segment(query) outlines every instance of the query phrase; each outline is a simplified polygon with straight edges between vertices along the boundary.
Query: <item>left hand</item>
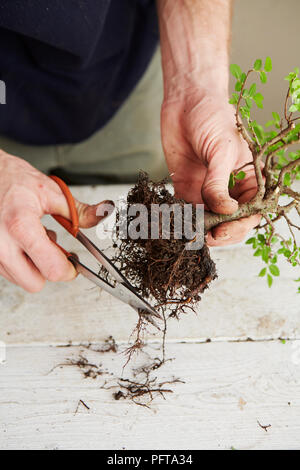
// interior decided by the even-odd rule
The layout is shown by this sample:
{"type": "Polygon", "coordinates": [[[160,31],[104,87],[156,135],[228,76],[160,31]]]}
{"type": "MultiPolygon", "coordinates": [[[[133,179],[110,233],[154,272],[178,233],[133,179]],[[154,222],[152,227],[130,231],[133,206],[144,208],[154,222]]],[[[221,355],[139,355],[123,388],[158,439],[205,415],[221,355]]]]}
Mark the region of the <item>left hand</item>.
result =
{"type": "MultiPolygon", "coordinates": [[[[227,96],[217,96],[194,89],[163,103],[161,116],[162,140],[168,166],[174,185],[176,195],[192,203],[204,203],[207,210],[222,214],[230,214],[235,212],[239,204],[250,200],[257,193],[257,184],[252,164],[243,169],[246,174],[245,178],[237,183],[232,190],[228,189],[229,178],[232,171],[238,169],[248,162],[252,162],[252,156],[247,144],[240,135],[235,124],[235,110],[228,102],[227,96]]],[[[259,214],[231,222],[222,223],[207,234],[207,243],[211,246],[221,246],[238,243],[244,239],[248,232],[258,224],[260,220],[259,214]]]]}

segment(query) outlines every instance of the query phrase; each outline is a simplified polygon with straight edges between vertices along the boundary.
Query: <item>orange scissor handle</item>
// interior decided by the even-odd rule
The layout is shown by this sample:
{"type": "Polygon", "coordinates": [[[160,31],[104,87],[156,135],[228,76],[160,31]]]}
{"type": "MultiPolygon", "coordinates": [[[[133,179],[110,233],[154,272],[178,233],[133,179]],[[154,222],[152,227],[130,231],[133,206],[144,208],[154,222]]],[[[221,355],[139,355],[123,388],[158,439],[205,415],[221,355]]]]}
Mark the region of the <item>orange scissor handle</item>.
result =
{"type": "MultiPolygon", "coordinates": [[[[71,234],[76,238],[79,230],[79,220],[77,211],[75,201],[72,194],[70,190],[63,180],[53,174],[49,177],[54,180],[58,184],[64,195],[67,201],[70,213],[70,220],[60,215],[52,215],[53,218],[61,225],[71,234]]],[[[68,258],[74,255],[64,249],[64,248],[54,241],[53,242],[68,258]]]]}
{"type": "Polygon", "coordinates": [[[67,201],[70,213],[70,220],[60,215],[52,215],[55,220],[59,223],[70,233],[76,238],[79,230],[79,221],[78,214],[74,198],[70,190],[64,181],[55,175],[51,175],[50,178],[54,180],[58,184],[64,195],[67,201]]]}

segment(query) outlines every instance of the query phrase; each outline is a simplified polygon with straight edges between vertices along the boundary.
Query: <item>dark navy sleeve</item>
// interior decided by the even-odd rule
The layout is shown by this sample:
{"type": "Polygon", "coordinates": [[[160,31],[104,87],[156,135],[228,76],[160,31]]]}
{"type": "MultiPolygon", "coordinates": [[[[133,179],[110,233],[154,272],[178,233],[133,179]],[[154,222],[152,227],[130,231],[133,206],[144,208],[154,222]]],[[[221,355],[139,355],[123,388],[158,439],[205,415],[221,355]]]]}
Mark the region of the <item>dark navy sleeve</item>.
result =
{"type": "Polygon", "coordinates": [[[143,75],[155,50],[158,40],[158,29],[155,0],[26,0],[0,0],[0,79],[6,83],[6,105],[0,105],[0,133],[23,142],[33,144],[53,144],[79,142],[98,130],[115,114],[143,75]]]}

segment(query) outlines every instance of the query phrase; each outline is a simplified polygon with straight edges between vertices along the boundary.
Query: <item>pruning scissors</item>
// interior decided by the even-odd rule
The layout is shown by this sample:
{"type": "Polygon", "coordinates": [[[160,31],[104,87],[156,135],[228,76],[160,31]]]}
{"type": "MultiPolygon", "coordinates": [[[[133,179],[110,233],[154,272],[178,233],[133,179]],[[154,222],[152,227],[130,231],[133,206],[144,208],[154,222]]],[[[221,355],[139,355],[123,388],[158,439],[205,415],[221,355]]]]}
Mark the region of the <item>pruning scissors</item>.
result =
{"type": "MultiPolygon", "coordinates": [[[[77,256],[68,252],[58,244],[57,245],[64,253],[79,273],[104,290],[123,302],[129,305],[139,313],[147,313],[161,319],[161,317],[150,304],[143,299],[120,271],[104,253],[87,237],[79,230],[79,220],[74,198],[69,188],[61,179],[53,175],[50,177],[58,184],[66,199],[69,207],[71,221],[60,215],[53,215],[53,218],[61,225],[72,235],[104,266],[115,281],[115,285],[113,285],[98,275],[88,267],[81,263],[77,256]]],[[[150,322],[157,326],[152,318],[150,322]]]]}

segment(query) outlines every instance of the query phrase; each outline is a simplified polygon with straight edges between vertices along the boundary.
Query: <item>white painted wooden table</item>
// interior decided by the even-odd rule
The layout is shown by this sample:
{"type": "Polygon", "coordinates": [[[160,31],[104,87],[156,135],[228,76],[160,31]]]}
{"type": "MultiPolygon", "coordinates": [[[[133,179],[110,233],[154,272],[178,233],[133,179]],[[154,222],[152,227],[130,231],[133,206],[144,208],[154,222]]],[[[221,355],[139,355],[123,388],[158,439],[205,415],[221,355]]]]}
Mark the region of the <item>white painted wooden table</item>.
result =
{"type": "MultiPolygon", "coordinates": [[[[300,448],[300,299],[296,293],[295,272],[287,266],[281,265],[282,276],[270,290],[257,275],[261,267],[249,248],[240,246],[227,249],[216,249],[212,252],[218,266],[219,278],[204,295],[197,316],[187,315],[178,322],[174,321],[169,325],[168,344],[168,356],[177,358],[163,367],[162,377],[175,376],[185,380],[186,384],[177,384],[165,401],[157,397],[150,410],[121,400],[114,401],[111,390],[101,390],[104,378],[84,379],[78,369],[73,367],[52,368],[70,358],[77,359],[81,346],[65,348],[56,346],[70,341],[74,344],[90,341],[98,345],[111,334],[120,345],[120,350],[124,349],[136,319],[133,311],[104,293],[92,288],[88,282],[80,277],[68,284],[48,284],[42,294],[30,295],[4,281],[0,280],[0,341],[6,343],[7,360],[0,367],[0,449],[7,449],[193,449],[259,449],[300,448]],[[75,412],[80,398],[90,407],[89,411],[82,406],[75,412]],[[266,432],[256,421],[264,425],[272,425],[266,432]],[[286,338],[285,345],[279,338],[286,338]]],[[[127,189],[124,185],[98,188],[74,188],[73,192],[77,197],[90,202],[117,197],[127,189]]],[[[120,375],[124,364],[124,355],[108,353],[100,357],[104,367],[120,375]]],[[[59,228],[59,238],[63,245],[80,253],[76,242],[59,228]]],[[[159,347],[153,337],[149,336],[150,350],[159,347]]],[[[84,351],[92,360],[100,360],[90,351],[84,351]]],[[[54,226],[55,222],[48,220],[46,226],[54,226]]],[[[88,236],[96,237],[92,229],[88,236]]]]}

